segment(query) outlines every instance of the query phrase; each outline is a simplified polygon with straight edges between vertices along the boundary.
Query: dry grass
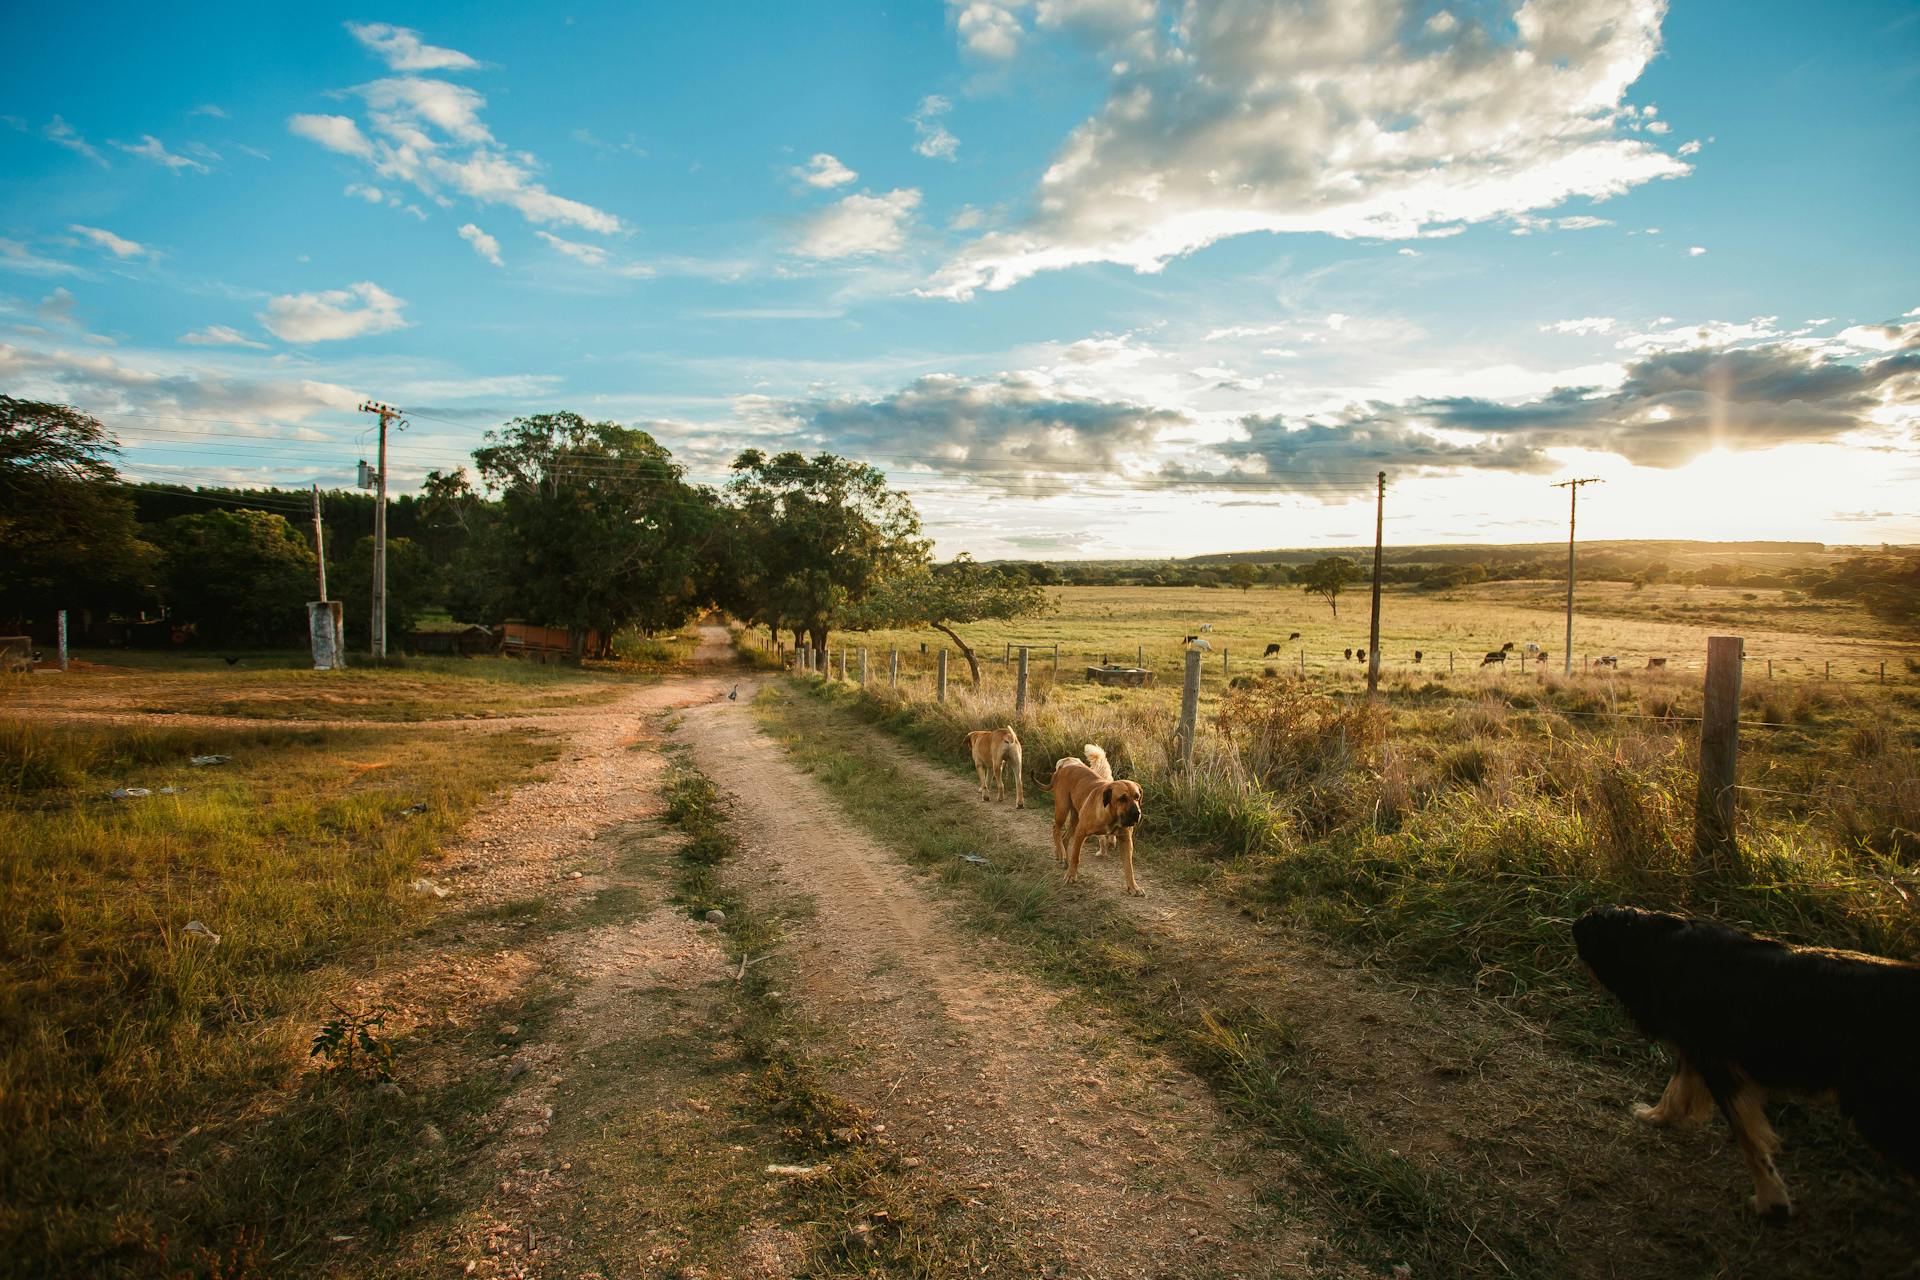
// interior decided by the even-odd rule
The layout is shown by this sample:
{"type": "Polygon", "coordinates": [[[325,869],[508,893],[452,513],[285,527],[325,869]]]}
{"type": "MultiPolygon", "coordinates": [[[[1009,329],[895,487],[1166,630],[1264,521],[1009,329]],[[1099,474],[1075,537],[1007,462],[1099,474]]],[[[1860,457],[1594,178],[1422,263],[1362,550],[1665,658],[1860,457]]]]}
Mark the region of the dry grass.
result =
{"type": "Polygon", "coordinates": [[[252,1224],[247,1248],[276,1254],[294,1247],[340,1196],[359,1197],[364,1214],[409,1213],[412,1191],[371,1187],[352,1159],[379,1131],[379,1119],[323,1085],[289,1094],[324,1008],[314,970],[404,926],[420,902],[407,888],[415,866],[483,797],[550,754],[536,739],[478,741],[462,733],[84,727],[10,719],[0,723],[0,858],[7,910],[0,914],[0,1021],[11,1030],[0,1050],[0,1254],[21,1274],[146,1274],[213,1267],[211,1248],[233,1248],[235,1223],[252,1224]],[[230,764],[194,769],[189,756],[228,754],[230,764]],[[109,799],[113,788],[147,787],[147,798],[109,799]],[[218,941],[186,928],[197,919],[218,941]]]}

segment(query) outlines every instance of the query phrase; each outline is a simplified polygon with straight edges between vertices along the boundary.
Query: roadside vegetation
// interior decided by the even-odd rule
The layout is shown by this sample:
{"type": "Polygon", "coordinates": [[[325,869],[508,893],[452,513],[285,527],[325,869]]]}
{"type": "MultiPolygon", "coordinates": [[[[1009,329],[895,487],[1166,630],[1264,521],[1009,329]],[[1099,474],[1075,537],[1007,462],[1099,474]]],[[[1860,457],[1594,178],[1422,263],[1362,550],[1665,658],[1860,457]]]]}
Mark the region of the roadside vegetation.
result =
{"type": "MultiPolygon", "coordinates": [[[[435,1170],[394,1156],[407,1144],[362,1097],[373,1081],[308,1069],[309,1041],[332,1011],[324,971],[404,932],[425,899],[409,890],[418,863],[486,797],[554,755],[537,734],[482,741],[458,732],[186,728],[74,725],[0,718],[0,972],[0,1023],[8,1027],[0,1064],[0,1254],[13,1274],[247,1274],[263,1260],[311,1253],[322,1225],[341,1215],[390,1227],[408,1219],[431,1192],[435,1170]],[[193,756],[228,758],[195,768],[193,756]]],[[[429,1112],[451,1128],[472,1103],[458,1081],[429,1098],[429,1112]]]]}
{"type": "MultiPolygon", "coordinates": [[[[1137,910],[1114,894],[1065,887],[1046,850],[1045,795],[1019,844],[1007,844],[1012,813],[928,792],[889,743],[902,738],[969,789],[963,727],[1008,721],[1011,708],[954,691],[946,708],[822,681],[773,686],[757,705],[766,724],[849,812],[947,886],[976,928],[1018,943],[1038,972],[1129,1018],[1139,1035],[1169,1044],[1279,1151],[1306,1159],[1309,1187],[1354,1255],[1379,1268],[1409,1261],[1415,1274],[1586,1274],[1600,1255],[1626,1273],[1671,1274],[1674,1267],[1801,1276],[1827,1275],[1838,1257],[1871,1273],[1907,1256],[1916,1228],[1893,1173],[1861,1146],[1829,1108],[1779,1108],[1798,1177],[1819,1183],[1831,1221],[1801,1224],[1789,1243],[1763,1235],[1736,1212],[1738,1168],[1711,1125],[1690,1136],[1700,1161],[1726,1161],[1653,1174],[1654,1136],[1625,1120],[1625,1103],[1664,1081],[1662,1057],[1576,969],[1567,926],[1587,904],[1622,900],[1681,906],[1806,939],[1913,955],[1913,915],[1900,913],[1898,892],[1842,859],[1793,861],[1778,840],[1717,882],[1643,856],[1634,843],[1675,822],[1667,758],[1562,745],[1558,764],[1586,794],[1544,797],[1509,779],[1492,789],[1462,748],[1438,747],[1430,762],[1436,794],[1427,827],[1373,830],[1381,782],[1357,762],[1379,746],[1382,723],[1343,703],[1284,707],[1288,732],[1267,743],[1270,792],[1224,780],[1220,757],[1205,757],[1198,781],[1182,783],[1152,742],[1163,723],[1120,717],[1066,722],[1044,706],[1022,728],[1031,773],[1092,739],[1114,751],[1117,770],[1149,785],[1146,905],[1137,910]],[[1497,1136],[1457,1113],[1453,1140],[1406,1150],[1369,1118],[1378,1099],[1355,1088],[1351,1051],[1328,1052],[1326,1038],[1377,1036],[1373,1022],[1302,1027],[1289,1005],[1328,997],[1295,990],[1301,974],[1262,945],[1231,955],[1153,926],[1172,885],[1183,884],[1218,909],[1222,930],[1246,915],[1281,933],[1328,939],[1323,965],[1361,964],[1421,995],[1443,1051],[1432,1070],[1474,1079],[1489,1070],[1481,1055],[1503,1055],[1493,1074],[1529,1096],[1524,1131],[1497,1136]],[[1643,1200],[1688,1217],[1684,1238],[1653,1231],[1627,1207],[1643,1200]],[[1609,1074],[1595,1110],[1564,1092],[1595,1066],[1609,1074]],[[1607,832],[1577,817],[1576,802],[1638,824],[1607,832]],[[1488,1003],[1500,1035],[1470,1029],[1488,1003]]],[[[1496,775],[1517,758],[1511,739],[1485,743],[1496,775]]],[[[1474,737],[1457,722],[1435,726],[1438,741],[1474,737]]]]}

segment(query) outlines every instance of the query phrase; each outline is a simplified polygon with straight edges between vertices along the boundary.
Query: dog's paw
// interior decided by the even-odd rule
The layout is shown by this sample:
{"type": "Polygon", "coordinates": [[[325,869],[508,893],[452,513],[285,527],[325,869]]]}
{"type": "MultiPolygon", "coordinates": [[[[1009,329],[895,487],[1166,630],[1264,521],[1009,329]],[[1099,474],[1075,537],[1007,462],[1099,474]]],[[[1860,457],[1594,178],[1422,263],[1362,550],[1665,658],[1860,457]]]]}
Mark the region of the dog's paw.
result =
{"type": "Polygon", "coordinates": [[[1655,1106],[1642,1102],[1633,1104],[1630,1109],[1630,1114],[1635,1120],[1650,1126],[1659,1127],[1665,1125],[1665,1118],[1659,1114],[1655,1106]]]}
{"type": "Polygon", "coordinates": [[[1147,896],[1145,890],[1137,886],[1133,886],[1126,889],[1126,893],[1131,896],[1139,897],[1143,897],[1147,896]]]}
{"type": "Polygon", "coordinates": [[[1796,1211],[1790,1200],[1783,1194],[1777,1199],[1762,1199],[1758,1194],[1748,1197],[1748,1204],[1751,1210],[1764,1220],[1780,1222],[1786,1221],[1795,1215],[1796,1211]]]}

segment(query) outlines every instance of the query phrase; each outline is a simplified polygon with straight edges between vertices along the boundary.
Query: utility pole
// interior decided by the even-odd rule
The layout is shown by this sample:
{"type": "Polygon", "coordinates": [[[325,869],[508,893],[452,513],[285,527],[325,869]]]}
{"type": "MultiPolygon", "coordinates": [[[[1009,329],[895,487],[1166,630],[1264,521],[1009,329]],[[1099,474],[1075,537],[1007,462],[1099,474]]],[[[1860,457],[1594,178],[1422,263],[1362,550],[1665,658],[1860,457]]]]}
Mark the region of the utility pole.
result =
{"type": "Polygon", "coordinates": [[[376,504],[374,516],[371,616],[371,653],[377,660],[386,656],[386,518],[388,469],[387,440],[390,422],[400,418],[400,410],[379,402],[365,401],[359,407],[359,411],[378,414],[379,419],[378,468],[376,476],[376,504]]]}
{"type": "Polygon", "coordinates": [[[1368,656],[1367,691],[1370,697],[1376,695],[1380,668],[1380,629],[1384,498],[1385,472],[1381,470],[1377,477],[1376,534],[1372,579],[1370,636],[1368,656]]]}
{"type": "Polygon", "coordinates": [[[1580,478],[1558,483],[1552,487],[1567,487],[1570,493],[1569,536],[1565,645],[1563,652],[1563,672],[1570,677],[1572,670],[1573,638],[1573,614],[1575,583],[1575,530],[1577,510],[1577,498],[1580,487],[1584,485],[1605,482],[1598,478],[1580,478]]]}
{"type": "Polygon", "coordinates": [[[318,579],[318,600],[325,603],[328,599],[327,589],[321,506],[317,482],[312,485],[312,516],[318,579]]]}

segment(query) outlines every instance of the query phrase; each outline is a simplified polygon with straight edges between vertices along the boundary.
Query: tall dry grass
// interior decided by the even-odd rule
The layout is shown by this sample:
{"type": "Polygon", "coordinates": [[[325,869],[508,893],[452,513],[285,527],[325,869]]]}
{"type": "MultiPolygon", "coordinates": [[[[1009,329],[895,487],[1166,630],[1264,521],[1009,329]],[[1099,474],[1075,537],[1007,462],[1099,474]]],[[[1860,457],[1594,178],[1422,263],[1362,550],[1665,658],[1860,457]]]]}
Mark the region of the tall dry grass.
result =
{"type": "MultiPolygon", "coordinates": [[[[1245,860],[1237,893],[1348,941],[1402,972],[1450,975],[1537,1013],[1591,1006],[1574,965],[1566,927],[1586,907],[1613,900],[1706,913],[1800,941],[1920,957],[1920,885],[1913,866],[1920,815],[1920,758],[1911,729],[1890,719],[1846,734],[1840,751],[1759,741],[1747,764],[1741,856],[1730,872],[1703,872],[1691,858],[1699,694],[1683,676],[1636,679],[1550,677],[1527,686],[1435,699],[1410,689],[1385,705],[1326,693],[1286,677],[1238,682],[1203,726],[1190,771],[1179,763],[1171,700],[1116,691],[1106,700],[1056,698],[1041,679],[1018,726],[1030,764],[1041,771],[1090,740],[1106,747],[1118,771],[1148,789],[1150,822],[1217,855],[1245,860]],[[1783,801],[1772,794],[1785,769],[1804,787],[1826,784],[1783,801]]],[[[917,687],[852,689],[817,679],[808,683],[957,767],[966,730],[1016,721],[1010,690],[953,685],[943,705],[917,687]]],[[[1795,724],[1821,721],[1840,705],[1831,692],[1802,690],[1752,707],[1795,724]]]]}

